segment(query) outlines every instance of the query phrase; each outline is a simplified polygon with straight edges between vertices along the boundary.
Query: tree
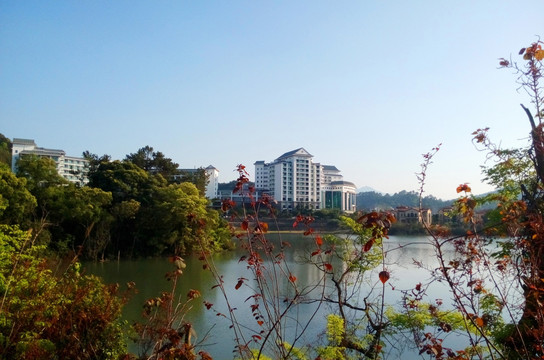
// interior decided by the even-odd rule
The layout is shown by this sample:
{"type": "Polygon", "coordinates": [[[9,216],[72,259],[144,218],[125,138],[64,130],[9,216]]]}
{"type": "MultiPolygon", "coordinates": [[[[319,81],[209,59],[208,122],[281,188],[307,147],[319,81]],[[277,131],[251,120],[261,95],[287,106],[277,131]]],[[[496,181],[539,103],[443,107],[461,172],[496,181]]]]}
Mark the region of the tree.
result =
{"type": "Polygon", "coordinates": [[[127,200],[133,199],[142,202],[147,202],[152,201],[149,195],[153,188],[157,186],[165,186],[166,182],[164,178],[150,174],[143,169],[130,162],[117,160],[112,162],[101,162],[96,171],[90,174],[88,186],[99,188],[105,191],[112,193],[114,203],[118,203],[127,200]]]}
{"type": "Polygon", "coordinates": [[[11,167],[12,155],[12,145],[11,141],[2,134],[0,134],[0,163],[3,163],[11,167]]]}
{"type": "Polygon", "coordinates": [[[523,358],[544,357],[544,276],[544,190],[544,130],[543,126],[544,108],[544,88],[541,82],[544,66],[543,62],[544,58],[543,42],[539,40],[519,51],[525,61],[521,64],[503,59],[499,62],[501,66],[515,70],[518,75],[518,82],[530,97],[533,107],[532,111],[521,105],[529,122],[531,130],[531,139],[528,149],[520,151],[504,150],[490,146],[484,131],[476,131],[474,140],[484,144],[499,161],[497,165],[487,171],[488,179],[493,183],[503,186],[506,203],[503,207],[503,221],[508,224],[510,229],[515,229],[513,245],[518,248],[522,257],[524,266],[520,267],[520,281],[522,285],[524,298],[523,312],[515,331],[506,341],[513,354],[518,354],[523,358]],[[507,197],[512,194],[512,180],[517,181],[522,197],[521,202],[507,197]],[[493,176],[500,170],[505,175],[502,181],[493,176]],[[530,163],[524,160],[530,158],[530,163]]]}
{"type": "Polygon", "coordinates": [[[35,197],[27,190],[25,178],[18,178],[12,173],[10,168],[4,164],[0,164],[0,223],[11,225],[18,224],[25,228],[29,227],[31,215],[37,204],[35,197]]]}
{"type": "Polygon", "coordinates": [[[190,172],[188,171],[180,170],[178,173],[174,182],[179,183],[188,182],[192,183],[196,186],[199,191],[201,195],[204,195],[206,191],[206,187],[209,182],[208,176],[204,168],[200,168],[190,172]]]}
{"type": "Polygon", "coordinates": [[[57,216],[56,222],[64,233],[70,234],[73,239],[72,248],[82,248],[86,257],[97,261],[99,253],[103,256],[110,239],[110,224],[112,220],[109,210],[112,200],[112,196],[110,192],[106,192],[98,188],[82,187],[75,186],[73,183],[60,188],[55,202],[50,204],[50,209],[51,217],[57,216]]]}
{"type": "Polygon", "coordinates": [[[219,250],[230,241],[225,222],[219,218],[217,211],[207,208],[209,202],[192,183],[168,184],[161,174],[154,174],[146,171],[130,161],[116,161],[110,162],[102,161],[95,171],[91,173],[89,186],[98,188],[112,194],[112,204],[111,208],[112,220],[111,227],[112,247],[108,252],[128,256],[171,254],[189,252],[204,245],[207,250],[212,251],[219,250]],[[197,240],[202,242],[197,245],[197,240]]]}
{"type": "Polygon", "coordinates": [[[207,199],[200,195],[197,188],[191,183],[182,183],[180,184],[173,184],[163,187],[157,188],[153,195],[154,202],[142,210],[138,215],[138,236],[147,239],[146,243],[141,245],[152,248],[140,251],[160,254],[166,251],[177,255],[203,249],[210,251],[221,249],[221,243],[226,240],[223,236],[216,237],[213,229],[224,226],[219,220],[219,216],[215,210],[207,209],[207,199]]]}
{"type": "Polygon", "coordinates": [[[18,177],[24,177],[27,181],[27,189],[36,196],[40,194],[42,189],[45,189],[49,187],[68,184],[68,181],[58,174],[55,162],[51,159],[46,157],[39,157],[35,155],[25,155],[18,160],[17,165],[17,171],[16,173],[18,177]]]}
{"type": "Polygon", "coordinates": [[[38,205],[32,218],[33,226],[40,235],[41,243],[48,243],[57,252],[62,253],[70,250],[74,251],[81,246],[86,251],[86,255],[96,259],[99,252],[103,252],[106,245],[109,240],[109,229],[106,229],[111,217],[107,211],[112,201],[112,194],[96,188],[80,187],[68,182],[57,173],[55,164],[51,159],[32,156],[25,156],[19,160],[18,171],[21,181],[25,181],[29,190],[35,197],[38,205]]]}
{"type": "Polygon", "coordinates": [[[124,160],[134,164],[148,172],[155,174],[161,174],[164,178],[169,179],[176,174],[179,165],[173,162],[170,158],[166,158],[162,152],[155,152],[153,148],[154,147],[146,146],[139,149],[136,153],[132,153],[126,156],[124,160]]]}
{"type": "Polygon", "coordinates": [[[89,163],[89,174],[90,174],[94,173],[102,162],[110,162],[111,160],[111,156],[106,154],[99,156],[97,154],[91,153],[87,150],[82,153],[83,158],[87,160],[89,163]]]}
{"type": "Polygon", "coordinates": [[[109,250],[115,254],[136,255],[134,251],[137,246],[142,246],[148,239],[139,236],[138,232],[141,210],[154,204],[153,194],[158,187],[166,186],[166,182],[162,176],[150,174],[133,163],[124,161],[102,161],[94,171],[90,173],[88,187],[97,188],[112,195],[112,205],[111,212],[114,220],[110,228],[113,248],[109,250]]]}

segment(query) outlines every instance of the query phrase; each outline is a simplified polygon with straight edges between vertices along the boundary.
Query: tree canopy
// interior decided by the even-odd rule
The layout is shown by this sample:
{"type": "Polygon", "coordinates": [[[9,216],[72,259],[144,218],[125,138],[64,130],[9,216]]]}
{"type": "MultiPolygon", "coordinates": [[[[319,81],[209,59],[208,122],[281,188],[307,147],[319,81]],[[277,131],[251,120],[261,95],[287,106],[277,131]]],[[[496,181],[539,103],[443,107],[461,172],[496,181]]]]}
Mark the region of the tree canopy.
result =
{"type": "Polygon", "coordinates": [[[12,145],[11,141],[2,134],[0,132],[0,163],[3,163],[11,167],[12,155],[12,145]]]}

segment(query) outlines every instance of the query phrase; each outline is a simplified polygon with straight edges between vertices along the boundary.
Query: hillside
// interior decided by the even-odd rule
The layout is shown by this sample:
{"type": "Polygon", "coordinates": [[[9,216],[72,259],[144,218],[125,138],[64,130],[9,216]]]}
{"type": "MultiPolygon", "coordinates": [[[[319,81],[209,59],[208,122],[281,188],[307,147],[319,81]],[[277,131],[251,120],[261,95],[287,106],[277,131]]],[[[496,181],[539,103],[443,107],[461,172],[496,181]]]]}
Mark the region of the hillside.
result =
{"type": "MultiPolygon", "coordinates": [[[[396,193],[392,195],[388,194],[382,194],[374,191],[357,193],[357,210],[370,210],[377,209],[384,210],[394,208],[398,206],[412,206],[416,207],[419,206],[419,194],[413,191],[409,192],[403,190],[403,191],[396,193]]],[[[454,200],[441,200],[431,195],[423,198],[422,204],[424,208],[430,208],[434,214],[436,212],[440,209],[451,205],[454,200]]]]}

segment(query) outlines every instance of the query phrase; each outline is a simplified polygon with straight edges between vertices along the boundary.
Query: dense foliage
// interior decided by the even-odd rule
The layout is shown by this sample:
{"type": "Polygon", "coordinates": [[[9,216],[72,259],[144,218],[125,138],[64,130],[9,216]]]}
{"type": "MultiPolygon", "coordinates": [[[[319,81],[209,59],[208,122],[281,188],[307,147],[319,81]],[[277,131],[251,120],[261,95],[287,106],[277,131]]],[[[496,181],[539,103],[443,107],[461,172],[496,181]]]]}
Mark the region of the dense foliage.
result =
{"type": "MultiPolygon", "coordinates": [[[[389,210],[399,206],[404,206],[419,207],[420,203],[420,197],[418,193],[414,191],[402,191],[393,195],[387,194],[383,194],[373,191],[368,192],[362,192],[357,195],[357,206],[358,210],[364,210],[368,211],[373,210],[389,210]]],[[[422,207],[431,209],[435,213],[439,210],[446,207],[451,206],[454,200],[442,200],[432,196],[426,196],[422,198],[422,207]]]]}
{"type": "Polygon", "coordinates": [[[12,150],[11,149],[12,145],[11,141],[2,134],[0,134],[0,163],[7,164],[10,168],[11,166],[11,154],[12,150]]]}
{"type": "Polygon", "coordinates": [[[55,270],[42,254],[44,246],[35,246],[30,232],[24,232],[15,227],[0,225],[0,357],[6,359],[114,359],[126,352],[123,328],[120,320],[123,301],[119,295],[117,285],[105,286],[98,278],[81,274],[78,262],[69,262],[62,271],[55,270]]]}
{"type": "Polygon", "coordinates": [[[210,251],[216,251],[230,246],[230,231],[227,223],[216,210],[211,209],[204,195],[206,176],[204,170],[172,177],[178,166],[159,152],[152,152],[152,148],[146,147],[133,154],[127,155],[126,161],[111,161],[107,155],[100,157],[86,152],[85,156],[89,161],[89,183],[84,187],[69,182],[58,174],[55,163],[51,159],[29,155],[21,158],[17,165],[17,174],[13,174],[7,165],[0,164],[0,223],[18,225],[23,229],[33,229],[39,244],[47,245],[50,251],[59,254],[77,253],[86,258],[131,257],[186,253],[202,247],[210,251]]]}

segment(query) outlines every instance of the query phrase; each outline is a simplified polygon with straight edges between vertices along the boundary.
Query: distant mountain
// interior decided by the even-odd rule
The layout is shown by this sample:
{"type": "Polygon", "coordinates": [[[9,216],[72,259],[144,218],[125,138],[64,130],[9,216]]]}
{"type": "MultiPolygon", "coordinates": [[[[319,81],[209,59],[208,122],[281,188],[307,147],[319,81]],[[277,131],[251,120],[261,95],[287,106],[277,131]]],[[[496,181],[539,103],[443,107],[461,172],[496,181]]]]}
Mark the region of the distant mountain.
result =
{"type": "MultiPolygon", "coordinates": [[[[408,192],[406,191],[402,191],[391,195],[389,194],[383,194],[373,191],[369,191],[365,192],[359,192],[357,196],[357,210],[372,210],[376,209],[381,210],[386,210],[394,208],[398,206],[410,206],[415,207],[419,206],[419,194],[413,191],[408,192]]],[[[438,199],[433,196],[425,196],[422,200],[423,207],[428,208],[435,212],[442,208],[449,206],[453,203],[453,200],[448,200],[446,201],[438,199]]]]}
{"type": "Polygon", "coordinates": [[[371,192],[375,192],[379,193],[379,192],[372,188],[368,186],[364,186],[362,187],[357,189],[357,193],[371,192]]]}

